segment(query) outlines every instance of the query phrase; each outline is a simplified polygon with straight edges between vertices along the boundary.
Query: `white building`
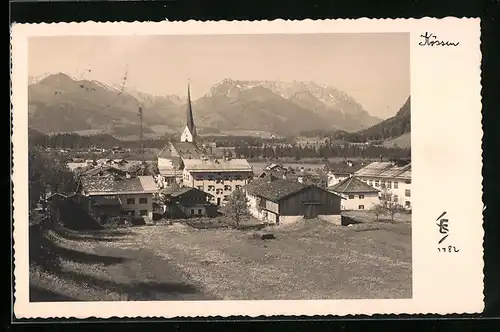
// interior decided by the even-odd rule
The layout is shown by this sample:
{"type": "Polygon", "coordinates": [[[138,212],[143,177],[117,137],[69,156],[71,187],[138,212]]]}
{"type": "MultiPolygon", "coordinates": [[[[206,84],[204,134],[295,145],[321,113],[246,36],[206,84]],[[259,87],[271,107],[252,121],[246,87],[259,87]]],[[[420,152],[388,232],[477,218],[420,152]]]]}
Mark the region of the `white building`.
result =
{"type": "Polygon", "coordinates": [[[391,201],[401,204],[407,209],[411,209],[411,163],[407,162],[396,161],[382,162],[373,162],[354,173],[355,176],[372,187],[382,190],[387,189],[389,195],[391,195],[391,201]]]}
{"type": "Polygon", "coordinates": [[[380,202],[379,195],[379,190],[374,188],[371,186],[355,177],[349,177],[332,186],[328,187],[328,190],[339,195],[344,198],[341,203],[341,210],[369,210],[375,205],[380,202]]]}

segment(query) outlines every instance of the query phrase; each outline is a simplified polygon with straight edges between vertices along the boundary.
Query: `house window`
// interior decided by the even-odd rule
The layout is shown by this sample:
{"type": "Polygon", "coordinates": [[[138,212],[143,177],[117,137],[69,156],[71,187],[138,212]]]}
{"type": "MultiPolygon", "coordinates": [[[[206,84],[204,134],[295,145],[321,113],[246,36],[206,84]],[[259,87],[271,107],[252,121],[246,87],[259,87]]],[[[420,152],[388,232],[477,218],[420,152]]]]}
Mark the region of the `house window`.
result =
{"type": "Polygon", "coordinates": [[[139,203],[142,204],[147,204],[148,202],[147,198],[139,198],[139,203]]]}
{"type": "Polygon", "coordinates": [[[228,195],[224,195],[224,196],[223,200],[226,201],[228,201],[229,197],[228,195]]]}
{"type": "Polygon", "coordinates": [[[394,195],[394,199],[393,197],[394,202],[396,202],[397,203],[399,199],[398,196],[399,195],[394,195]]]}
{"type": "Polygon", "coordinates": [[[364,205],[359,205],[358,208],[360,210],[364,210],[364,205]]]}
{"type": "Polygon", "coordinates": [[[377,180],[374,181],[375,187],[379,187],[379,181],[377,180]]]}
{"type": "Polygon", "coordinates": [[[202,214],[202,210],[200,209],[198,209],[198,215],[201,215],[202,214]]]}
{"type": "Polygon", "coordinates": [[[368,180],[367,182],[369,185],[373,185],[373,181],[372,180],[368,180]]]}
{"type": "Polygon", "coordinates": [[[408,209],[411,205],[410,204],[410,201],[405,201],[405,205],[408,209]]]}
{"type": "Polygon", "coordinates": [[[405,195],[406,197],[410,197],[411,195],[410,189],[406,189],[405,191],[405,195]]]}
{"type": "Polygon", "coordinates": [[[216,184],[220,184],[224,182],[223,181],[222,179],[217,179],[216,182],[216,184]]]}
{"type": "Polygon", "coordinates": [[[214,191],[215,190],[215,186],[211,185],[208,186],[208,191],[214,191]]]}
{"type": "Polygon", "coordinates": [[[348,198],[350,199],[354,199],[354,195],[349,195],[348,198]]]}
{"type": "Polygon", "coordinates": [[[387,183],[387,188],[390,189],[392,188],[392,183],[393,182],[389,181],[387,183]]]}
{"type": "Polygon", "coordinates": [[[135,198],[127,198],[127,201],[126,201],[128,205],[135,204],[135,198]]]}
{"type": "Polygon", "coordinates": [[[231,191],[231,189],[232,189],[230,185],[225,185],[224,188],[225,191],[231,191]]]}
{"type": "Polygon", "coordinates": [[[398,182],[395,181],[393,184],[394,184],[394,189],[398,189],[398,182]]]}
{"type": "Polygon", "coordinates": [[[203,190],[203,186],[197,186],[198,191],[199,190],[203,190]]]}
{"type": "Polygon", "coordinates": [[[193,209],[191,209],[191,215],[194,215],[195,210],[193,209]]]}
{"type": "Polygon", "coordinates": [[[222,194],[223,190],[221,189],[217,189],[216,192],[216,194],[222,194]]]}
{"type": "Polygon", "coordinates": [[[405,180],[405,184],[411,184],[411,180],[405,180]]]}
{"type": "Polygon", "coordinates": [[[359,195],[359,199],[364,199],[364,195],[359,195]]]}
{"type": "Polygon", "coordinates": [[[148,214],[148,211],[146,210],[140,210],[139,213],[139,215],[144,216],[148,214]]]}
{"type": "Polygon", "coordinates": [[[235,187],[236,189],[240,189],[241,187],[241,185],[236,185],[235,187]]]}
{"type": "Polygon", "coordinates": [[[386,188],[386,182],[385,181],[381,181],[381,188],[386,188]]]}

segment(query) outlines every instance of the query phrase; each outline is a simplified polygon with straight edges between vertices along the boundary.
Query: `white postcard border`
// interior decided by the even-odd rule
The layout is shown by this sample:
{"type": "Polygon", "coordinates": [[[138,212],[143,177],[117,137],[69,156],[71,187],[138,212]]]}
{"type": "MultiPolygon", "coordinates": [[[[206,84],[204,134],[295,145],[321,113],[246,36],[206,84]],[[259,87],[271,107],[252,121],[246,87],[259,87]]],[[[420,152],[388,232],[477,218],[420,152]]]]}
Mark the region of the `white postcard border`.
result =
{"type": "Polygon", "coordinates": [[[483,311],[483,266],[481,110],[480,53],[480,19],[450,18],[441,19],[384,19],[276,21],[144,22],[99,22],[42,24],[14,24],[12,28],[12,64],[13,144],[14,220],[15,294],[14,313],[17,318],[92,317],[207,317],[292,315],[296,316],[365,314],[476,313],[483,311]],[[333,33],[375,33],[379,32],[410,32],[412,127],[412,214],[413,299],[270,301],[85,302],[29,303],[28,227],[27,106],[28,73],[27,68],[28,38],[38,36],[84,35],[137,35],[168,34],[172,35],[333,33]],[[450,242],[461,251],[454,253],[438,253],[436,218],[445,210],[450,221],[450,242]],[[419,46],[420,35],[430,31],[442,39],[459,43],[457,47],[419,46]]]}

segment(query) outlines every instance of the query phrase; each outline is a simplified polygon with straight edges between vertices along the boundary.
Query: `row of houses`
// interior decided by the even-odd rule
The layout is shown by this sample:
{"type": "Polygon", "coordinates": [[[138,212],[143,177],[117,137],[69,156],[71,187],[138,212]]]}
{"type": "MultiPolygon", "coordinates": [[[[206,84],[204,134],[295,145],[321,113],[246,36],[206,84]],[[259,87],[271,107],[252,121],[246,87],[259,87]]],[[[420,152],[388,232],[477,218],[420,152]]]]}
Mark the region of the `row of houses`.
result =
{"type": "Polygon", "coordinates": [[[250,204],[250,211],[253,216],[261,220],[274,224],[289,223],[304,218],[317,218],[340,224],[342,210],[369,210],[381,201],[381,195],[384,195],[383,199],[404,206],[407,210],[411,210],[411,164],[407,162],[393,161],[386,162],[380,161],[371,163],[351,173],[336,173],[330,169],[329,174],[329,186],[325,189],[313,183],[305,183],[299,174],[297,179],[296,174],[290,175],[285,170],[272,166],[262,172],[256,180],[244,187],[250,204]]]}
{"type": "Polygon", "coordinates": [[[206,147],[198,146],[188,87],[187,120],[186,126],[178,142],[171,141],[158,153],[157,174],[131,174],[129,161],[122,159],[105,159],[93,161],[77,161],[86,166],[73,168],[78,174],[77,194],[87,198],[89,203],[88,210],[102,221],[115,217],[145,218],[152,219],[155,208],[153,198],[157,195],[164,203],[160,212],[175,217],[216,215],[218,207],[225,205],[235,189],[243,189],[247,197],[251,214],[261,220],[275,224],[290,223],[302,218],[318,218],[339,224],[341,210],[362,210],[369,209],[378,202],[381,192],[388,193],[393,201],[399,202],[411,210],[411,164],[395,162],[375,162],[365,166],[346,161],[341,167],[328,165],[315,174],[301,170],[292,170],[276,164],[267,166],[263,172],[255,176],[252,168],[246,159],[236,159],[229,155],[218,156],[210,153],[206,147]]]}

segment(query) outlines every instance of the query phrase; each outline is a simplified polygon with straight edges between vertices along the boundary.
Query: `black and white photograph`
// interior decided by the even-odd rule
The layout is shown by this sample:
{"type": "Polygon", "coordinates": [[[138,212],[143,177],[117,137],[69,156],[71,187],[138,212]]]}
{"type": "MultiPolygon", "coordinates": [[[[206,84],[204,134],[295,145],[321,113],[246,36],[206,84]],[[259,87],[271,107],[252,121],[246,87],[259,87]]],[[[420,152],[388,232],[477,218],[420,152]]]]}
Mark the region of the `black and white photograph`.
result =
{"type": "Polygon", "coordinates": [[[73,23],[66,25],[21,25],[14,31],[13,64],[14,236],[17,313],[24,317],[201,317],[239,315],[335,315],[389,313],[444,313],[478,309],[482,304],[481,151],[479,49],[476,20],[423,20],[264,22],[73,23]],[[460,293],[469,299],[466,304],[448,297],[460,293]],[[465,129],[471,134],[469,140],[459,140],[465,129]],[[444,273],[460,276],[450,281],[444,273]]]}
{"type": "Polygon", "coordinates": [[[372,34],[249,35],[197,36],[40,37],[29,40],[29,82],[30,300],[35,301],[250,300],[386,298],[411,298],[411,152],[409,38],[407,33],[372,34]]]}

